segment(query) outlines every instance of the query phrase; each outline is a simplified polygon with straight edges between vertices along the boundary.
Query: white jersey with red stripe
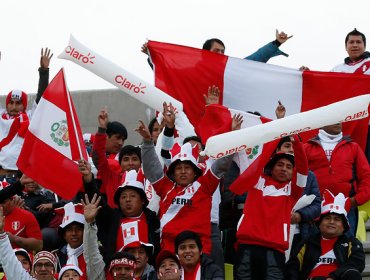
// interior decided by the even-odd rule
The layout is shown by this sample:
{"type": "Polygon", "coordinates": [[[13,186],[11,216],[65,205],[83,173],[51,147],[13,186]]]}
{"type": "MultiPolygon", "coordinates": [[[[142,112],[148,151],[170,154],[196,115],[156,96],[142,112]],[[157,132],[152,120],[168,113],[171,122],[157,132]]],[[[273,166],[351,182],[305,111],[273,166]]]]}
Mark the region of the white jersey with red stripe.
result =
{"type": "MultiPolygon", "coordinates": [[[[0,153],[0,167],[3,169],[14,170],[18,170],[18,167],[16,165],[20,152],[24,142],[24,138],[16,134],[7,145],[1,148],[0,153]]],[[[9,133],[11,127],[15,119],[11,117],[0,117],[0,141],[7,137],[9,133]]],[[[0,116],[7,115],[6,110],[0,108],[0,116]]],[[[29,110],[26,112],[29,119],[31,119],[31,115],[34,110],[29,110]]],[[[36,108],[35,104],[32,108],[36,108]]],[[[21,118],[21,123],[23,120],[21,118]]]]}
{"type": "Polygon", "coordinates": [[[219,183],[219,178],[216,177],[210,169],[206,173],[191,184],[185,187],[177,185],[166,176],[153,184],[154,188],[161,199],[159,212],[160,216],[161,236],[161,249],[174,251],[174,240],[177,234],[185,230],[190,230],[199,234],[201,238],[203,247],[203,252],[209,254],[211,250],[210,233],[211,235],[211,219],[210,215],[212,196],[219,183]]]}
{"type": "Polygon", "coordinates": [[[352,73],[365,74],[369,75],[370,73],[370,58],[366,58],[352,63],[346,64],[347,63],[340,64],[334,67],[331,71],[333,72],[352,73]]]}

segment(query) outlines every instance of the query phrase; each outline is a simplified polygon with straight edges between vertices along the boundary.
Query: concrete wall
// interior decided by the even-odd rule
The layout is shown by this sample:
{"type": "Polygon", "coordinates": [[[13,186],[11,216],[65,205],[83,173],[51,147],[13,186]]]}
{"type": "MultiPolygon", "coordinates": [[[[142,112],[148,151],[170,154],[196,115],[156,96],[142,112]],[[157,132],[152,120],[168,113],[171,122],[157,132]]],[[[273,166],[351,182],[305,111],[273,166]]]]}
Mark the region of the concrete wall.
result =
{"type": "MultiPolygon", "coordinates": [[[[88,90],[71,92],[72,97],[79,119],[83,133],[87,132],[94,133],[96,132],[98,123],[97,118],[100,109],[107,105],[110,120],[114,121],[118,121],[122,123],[126,126],[128,133],[128,139],[124,144],[137,144],[141,143],[141,137],[133,130],[136,128],[138,119],[143,120],[147,125],[154,115],[154,111],[130,96],[117,89],[105,89],[103,90],[88,90]]],[[[6,96],[0,96],[0,101],[2,106],[5,107],[5,102],[6,96]]],[[[34,101],[35,96],[34,94],[29,94],[29,104],[34,101]]]]}

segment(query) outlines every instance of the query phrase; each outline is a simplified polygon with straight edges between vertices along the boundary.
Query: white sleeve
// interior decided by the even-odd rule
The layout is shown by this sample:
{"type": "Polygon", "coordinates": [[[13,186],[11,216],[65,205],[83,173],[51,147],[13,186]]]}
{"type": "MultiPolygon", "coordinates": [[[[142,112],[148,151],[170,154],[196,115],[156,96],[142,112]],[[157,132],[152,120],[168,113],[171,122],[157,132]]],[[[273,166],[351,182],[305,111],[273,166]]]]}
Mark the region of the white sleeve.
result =
{"type": "Polygon", "coordinates": [[[87,279],[92,280],[106,280],[105,275],[105,270],[104,272],[105,264],[103,258],[99,251],[97,233],[98,230],[96,225],[89,224],[85,222],[84,227],[84,231],[83,242],[84,250],[83,254],[86,264],[87,275],[87,279]]]}
{"type": "Polygon", "coordinates": [[[5,274],[7,278],[7,279],[30,280],[36,280],[24,269],[14,253],[12,248],[8,237],[6,233],[2,233],[4,234],[0,234],[0,262],[2,265],[5,274]]]}

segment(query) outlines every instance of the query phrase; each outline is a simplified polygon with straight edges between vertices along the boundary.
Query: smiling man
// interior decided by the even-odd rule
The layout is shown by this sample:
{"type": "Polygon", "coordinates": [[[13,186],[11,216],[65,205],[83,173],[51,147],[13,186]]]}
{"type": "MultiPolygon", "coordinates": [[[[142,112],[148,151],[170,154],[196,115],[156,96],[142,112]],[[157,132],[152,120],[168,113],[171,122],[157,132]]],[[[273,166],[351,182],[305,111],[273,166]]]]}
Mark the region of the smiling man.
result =
{"type": "Polygon", "coordinates": [[[320,233],[312,236],[304,242],[292,256],[287,264],[286,271],[286,279],[303,280],[303,279],[352,280],[362,279],[361,274],[365,266],[365,255],[360,241],[353,237],[348,238],[344,233],[349,229],[349,223],[346,216],[351,204],[349,198],[347,198],[340,192],[336,197],[328,191],[325,191],[321,209],[321,214],[318,222],[320,233]]]}
{"type": "Polygon", "coordinates": [[[202,253],[202,243],[199,235],[192,231],[184,231],[176,236],[175,241],[175,252],[179,257],[181,265],[183,269],[183,273],[182,280],[208,279],[219,280],[224,279],[223,271],[214,263],[212,259],[207,256],[208,255],[202,253]]]}
{"type": "Polygon", "coordinates": [[[344,59],[344,63],[338,65],[332,69],[333,72],[356,73],[361,73],[370,74],[369,67],[370,69],[370,53],[366,51],[366,38],[364,34],[359,32],[356,28],[354,30],[348,33],[345,39],[345,47],[348,57],[344,59]]]}

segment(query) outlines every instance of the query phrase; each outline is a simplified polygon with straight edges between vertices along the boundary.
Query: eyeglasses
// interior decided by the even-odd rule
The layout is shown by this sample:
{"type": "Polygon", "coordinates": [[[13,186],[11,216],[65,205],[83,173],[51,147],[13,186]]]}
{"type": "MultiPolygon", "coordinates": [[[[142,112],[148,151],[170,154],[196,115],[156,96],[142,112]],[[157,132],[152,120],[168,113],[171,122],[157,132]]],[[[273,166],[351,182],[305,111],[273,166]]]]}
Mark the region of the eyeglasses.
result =
{"type": "Polygon", "coordinates": [[[43,263],[38,262],[34,265],[35,269],[42,269],[40,268],[45,267],[45,269],[49,270],[54,269],[54,265],[53,264],[49,262],[43,263]]]}

